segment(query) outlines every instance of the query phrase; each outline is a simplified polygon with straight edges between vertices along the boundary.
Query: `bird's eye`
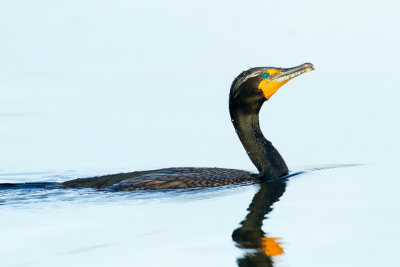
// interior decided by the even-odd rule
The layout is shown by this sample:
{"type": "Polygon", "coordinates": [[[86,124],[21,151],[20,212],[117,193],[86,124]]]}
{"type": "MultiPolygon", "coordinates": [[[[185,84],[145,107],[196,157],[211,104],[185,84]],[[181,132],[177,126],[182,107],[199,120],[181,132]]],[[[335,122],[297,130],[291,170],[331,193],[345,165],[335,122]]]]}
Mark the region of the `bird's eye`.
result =
{"type": "Polygon", "coordinates": [[[271,75],[267,72],[263,73],[263,77],[262,75],[263,79],[266,79],[271,75]]]}

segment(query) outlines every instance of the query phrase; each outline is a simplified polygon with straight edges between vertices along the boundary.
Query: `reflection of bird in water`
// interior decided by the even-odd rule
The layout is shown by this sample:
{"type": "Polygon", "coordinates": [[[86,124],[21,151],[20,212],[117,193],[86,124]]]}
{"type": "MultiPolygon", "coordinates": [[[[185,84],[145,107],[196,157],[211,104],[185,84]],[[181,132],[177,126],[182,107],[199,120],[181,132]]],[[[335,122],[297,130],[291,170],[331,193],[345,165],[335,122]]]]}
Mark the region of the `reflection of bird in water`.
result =
{"type": "Polygon", "coordinates": [[[287,165],[275,147],[263,136],[259,124],[259,112],[263,104],[267,100],[283,85],[296,76],[314,69],[313,65],[308,63],[292,68],[281,68],[265,67],[253,68],[243,72],[233,81],[230,92],[229,101],[229,107],[232,123],[248,155],[260,173],[254,174],[250,172],[241,170],[216,168],[174,168],[126,173],[87,178],[83,178],[67,181],[60,185],[66,188],[80,188],[84,187],[99,188],[106,188],[119,191],[140,190],[177,189],[181,188],[212,187],[247,182],[255,182],[256,178],[265,179],[273,179],[284,175],[288,173],[287,165]]]}
{"type": "Polygon", "coordinates": [[[266,237],[264,232],[261,229],[265,215],[272,211],[272,205],[279,200],[279,199],[285,191],[286,185],[286,181],[276,181],[272,182],[268,182],[260,183],[260,190],[255,195],[248,209],[249,212],[245,219],[241,222],[241,226],[233,231],[232,236],[238,247],[245,249],[252,249],[252,251],[248,252],[237,260],[238,266],[272,266],[273,257],[283,254],[283,250],[279,242],[279,238],[266,237]]]}

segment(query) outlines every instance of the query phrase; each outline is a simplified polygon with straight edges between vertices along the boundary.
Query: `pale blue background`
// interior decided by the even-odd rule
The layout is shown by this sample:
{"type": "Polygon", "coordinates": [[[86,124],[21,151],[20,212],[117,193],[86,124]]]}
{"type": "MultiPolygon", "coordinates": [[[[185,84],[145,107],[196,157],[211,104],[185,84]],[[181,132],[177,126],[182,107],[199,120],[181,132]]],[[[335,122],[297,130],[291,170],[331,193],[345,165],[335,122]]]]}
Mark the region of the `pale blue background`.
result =
{"type": "Polygon", "coordinates": [[[0,101],[0,160],[3,171],[65,169],[96,171],[114,169],[141,169],[174,166],[211,166],[253,168],[236,136],[230,123],[227,105],[229,88],[233,78],[243,70],[255,66],[288,67],[311,61],[316,67],[316,71],[295,79],[285,86],[265,105],[261,115],[261,125],[265,134],[277,147],[290,165],[326,163],[366,163],[385,162],[396,157],[399,146],[398,108],[399,88],[398,70],[399,48],[399,22],[396,1],[337,1],[329,3],[318,1],[288,1],[282,2],[256,1],[214,1],[206,2],[170,1],[8,1],[3,4],[0,13],[1,50],[0,73],[1,96],[0,101]]]}

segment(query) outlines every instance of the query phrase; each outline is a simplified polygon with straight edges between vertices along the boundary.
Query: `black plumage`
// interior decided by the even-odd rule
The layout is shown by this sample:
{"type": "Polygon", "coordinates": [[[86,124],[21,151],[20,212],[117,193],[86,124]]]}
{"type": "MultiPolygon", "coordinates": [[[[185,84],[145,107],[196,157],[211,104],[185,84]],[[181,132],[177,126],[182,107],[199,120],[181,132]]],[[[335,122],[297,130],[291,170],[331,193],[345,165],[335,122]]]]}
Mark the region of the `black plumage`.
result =
{"type": "Polygon", "coordinates": [[[262,180],[274,179],[288,174],[288,168],[282,157],[272,143],[265,138],[261,131],[259,123],[259,111],[269,95],[273,94],[278,88],[294,77],[303,73],[314,69],[313,64],[307,63],[296,67],[287,69],[267,67],[252,68],[241,73],[232,83],[229,96],[229,109],[232,122],[238,136],[250,158],[260,173],[256,174],[241,170],[217,168],[173,168],[108,175],[90,178],[76,179],[62,183],[63,187],[72,188],[88,187],[97,188],[105,188],[119,191],[172,189],[222,186],[232,184],[255,182],[262,180]],[[273,89],[267,89],[270,83],[273,89]],[[272,94],[265,91],[272,90],[272,94]],[[260,88],[262,84],[268,85],[260,88]]]}

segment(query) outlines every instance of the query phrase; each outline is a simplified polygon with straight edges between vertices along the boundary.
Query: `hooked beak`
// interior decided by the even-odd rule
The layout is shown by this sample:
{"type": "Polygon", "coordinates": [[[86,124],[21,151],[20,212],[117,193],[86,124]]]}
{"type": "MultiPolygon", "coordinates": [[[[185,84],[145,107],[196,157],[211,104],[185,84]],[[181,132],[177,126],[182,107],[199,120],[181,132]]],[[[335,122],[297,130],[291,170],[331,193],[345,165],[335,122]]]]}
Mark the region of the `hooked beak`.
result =
{"type": "Polygon", "coordinates": [[[306,63],[299,66],[291,68],[284,69],[277,75],[270,80],[280,83],[284,82],[298,76],[302,74],[310,71],[315,70],[315,68],[313,64],[310,63],[306,63]]]}
{"type": "Polygon", "coordinates": [[[268,71],[274,74],[268,79],[264,79],[259,83],[258,89],[262,90],[266,98],[269,99],[279,88],[292,79],[304,73],[311,71],[315,69],[314,65],[310,63],[306,63],[292,68],[280,69],[273,69],[268,71]]]}

